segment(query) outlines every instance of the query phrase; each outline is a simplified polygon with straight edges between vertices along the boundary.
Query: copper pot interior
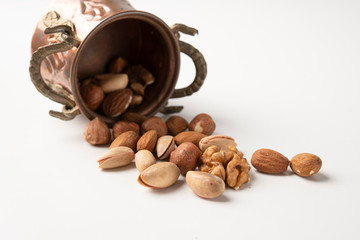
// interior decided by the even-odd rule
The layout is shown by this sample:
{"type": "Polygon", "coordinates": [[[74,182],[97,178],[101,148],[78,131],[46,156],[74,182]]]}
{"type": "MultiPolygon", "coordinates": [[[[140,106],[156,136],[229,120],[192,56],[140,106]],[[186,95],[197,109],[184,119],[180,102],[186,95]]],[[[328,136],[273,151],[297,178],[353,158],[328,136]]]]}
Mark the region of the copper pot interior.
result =
{"type": "MultiPolygon", "coordinates": [[[[176,54],[177,47],[174,43],[174,38],[171,32],[158,23],[146,21],[142,19],[132,19],[127,18],[110,22],[97,30],[85,40],[79,50],[75,68],[77,71],[77,81],[81,82],[97,74],[106,73],[109,62],[114,58],[120,56],[126,59],[130,65],[141,64],[155,76],[155,83],[146,87],[145,96],[142,104],[134,108],[130,108],[128,111],[140,113],[146,115],[152,115],[160,109],[171,95],[175,86],[178,72],[179,64],[176,54]]],[[[101,114],[101,109],[96,113],[85,106],[77,88],[74,94],[79,106],[83,113],[89,118],[100,117],[110,124],[118,119],[106,117],[101,114]]]]}

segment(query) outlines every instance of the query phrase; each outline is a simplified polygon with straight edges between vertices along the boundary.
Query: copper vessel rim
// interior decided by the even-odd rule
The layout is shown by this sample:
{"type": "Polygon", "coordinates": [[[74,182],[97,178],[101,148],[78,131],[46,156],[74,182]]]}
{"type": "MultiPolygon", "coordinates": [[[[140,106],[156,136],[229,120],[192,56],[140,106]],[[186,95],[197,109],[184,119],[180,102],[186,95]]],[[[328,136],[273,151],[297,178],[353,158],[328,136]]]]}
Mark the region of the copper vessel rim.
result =
{"type": "Polygon", "coordinates": [[[143,21],[155,27],[159,30],[163,36],[167,38],[171,42],[167,42],[168,49],[174,51],[169,53],[173,58],[175,62],[171,64],[173,67],[173,71],[168,71],[167,79],[171,81],[171,85],[166,89],[160,93],[160,101],[152,103],[145,111],[140,113],[148,116],[152,116],[162,108],[166,104],[168,99],[170,98],[174,91],[176,83],[178,78],[180,65],[180,49],[177,40],[168,25],[159,18],[152,14],[147,12],[135,10],[129,10],[115,14],[105,19],[94,28],[84,39],[77,50],[71,69],[70,75],[72,92],[76,103],[81,111],[87,118],[91,119],[98,117],[102,119],[107,123],[111,125],[119,119],[119,117],[115,118],[105,116],[89,109],[82,101],[79,89],[77,72],[80,54],[87,41],[100,31],[104,27],[116,21],[120,20],[131,19],[143,21]]]}

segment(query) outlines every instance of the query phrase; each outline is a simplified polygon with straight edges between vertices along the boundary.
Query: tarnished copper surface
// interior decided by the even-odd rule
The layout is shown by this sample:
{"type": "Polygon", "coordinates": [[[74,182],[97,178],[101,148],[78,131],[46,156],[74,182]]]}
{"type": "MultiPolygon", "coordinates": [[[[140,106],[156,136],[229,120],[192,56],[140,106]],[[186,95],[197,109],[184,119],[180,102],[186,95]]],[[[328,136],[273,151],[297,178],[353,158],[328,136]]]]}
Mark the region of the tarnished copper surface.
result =
{"type": "MultiPolygon", "coordinates": [[[[84,40],[89,33],[93,29],[106,18],[120,12],[135,9],[125,0],[57,0],[49,7],[50,11],[55,10],[62,17],[60,19],[69,20],[75,25],[76,34],[80,41],[84,40]]],[[[45,80],[62,85],[71,92],[70,83],[70,77],[71,65],[77,51],[75,48],[70,51],[54,54],[46,58],[42,63],[41,70],[42,75],[45,80]]],[[[44,15],[40,20],[37,25],[32,39],[31,48],[32,53],[40,47],[56,42],[55,34],[45,35],[44,32],[45,28],[49,26],[44,25],[44,19],[46,15],[44,15]]]]}
{"type": "Polygon", "coordinates": [[[170,112],[179,111],[183,107],[165,107],[169,98],[188,96],[199,90],[206,76],[207,66],[202,54],[194,47],[179,40],[179,32],[192,35],[197,34],[197,30],[178,23],[171,29],[159,18],[149,13],[135,10],[126,0],[57,0],[40,20],[35,30],[32,41],[31,48],[33,55],[30,66],[30,73],[33,83],[43,95],[57,102],[65,105],[62,112],[50,111],[50,115],[65,120],[71,120],[80,112],[90,119],[98,117],[111,125],[122,117],[112,118],[87,108],[80,94],[79,89],[81,82],[94,75],[108,72],[107,65],[114,58],[120,56],[126,59],[130,65],[140,64],[152,73],[155,78],[154,84],[148,86],[142,104],[129,110],[149,117],[158,112],[170,112]],[[187,87],[174,91],[180,69],[180,51],[189,56],[195,64],[196,74],[194,81],[187,87]],[[48,31],[50,29],[68,29],[75,45],[69,42],[69,33],[48,31]],[[49,34],[44,34],[45,28],[49,34]],[[71,98],[63,98],[67,95],[71,98]]]}
{"type": "Polygon", "coordinates": [[[93,75],[107,71],[106,64],[113,58],[117,56],[123,56],[132,64],[141,64],[152,72],[156,78],[156,82],[149,88],[141,106],[131,110],[146,115],[153,115],[164,106],[174,90],[178,75],[180,64],[180,52],[178,42],[170,28],[161,20],[152,14],[135,10],[126,0],[58,0],[50,7],[50,11],[39,21],[34,33],[31,46],[32,53],[42,46],[58,42],[60,35],[52,34],[44,35],[45,28],[58,24],[68,25],[74,28],[77,39],[81,41],[79,48],[74,48],[68,51],[50,55],[41,63],[41,75],[45,81],[61,85],[73,95],[77,105],[83,114],[90,119],[98,117],[111,124],[118,119],[107,117],[91,110],[83,103],[78,87],[80,82],[93,75]]]}

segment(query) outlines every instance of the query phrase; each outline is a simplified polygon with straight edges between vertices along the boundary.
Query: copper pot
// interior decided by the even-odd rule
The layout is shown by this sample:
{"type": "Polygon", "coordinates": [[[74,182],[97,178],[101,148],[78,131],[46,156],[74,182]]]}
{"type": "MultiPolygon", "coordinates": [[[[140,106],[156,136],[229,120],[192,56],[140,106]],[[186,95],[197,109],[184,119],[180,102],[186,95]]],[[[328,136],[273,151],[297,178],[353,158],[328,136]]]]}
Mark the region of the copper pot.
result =
{"type": "Polygon", "coordinates": [[[169,98],[176,98],[190,95],[199,90],[206,76],[207,66],[202,54],[192,46],[179,40],[180,32],[192,35],[196,34],[197,30],[181,24],[175,24],[171,29],[159,18],[149,13],[135,10],[126,0],[57,0],[51,7],[52,11],[48,12],[39,22],[34,33],[31,46],[32,56],[30,66],[30,72],[31,78],[38,91],[52,100],[64,105],[62,112],[50,111],[50,115],[65,120],[69,120],[81,113],[90,119],[98,117],[111,125],[122,117],[113,118],[102,115],[91,110],[84,103],[79,92],[79,83],[83,80],[96,74],[103,73],[109,60],[117,56],[123,56],[132,63],[136,64],[140,63],[151,71],[156,79],[155,84],[150,85],[142,104],[130,111],[149,116],[153,115],[159,111],[164,112],[180,111],[182,107],[173,108],[165,106],[169,98]],[[192,84],[185,88],[174,90],[178,77],[180,65],[180,51],[191,57],[196,67],[196,77],[192,84]]]}

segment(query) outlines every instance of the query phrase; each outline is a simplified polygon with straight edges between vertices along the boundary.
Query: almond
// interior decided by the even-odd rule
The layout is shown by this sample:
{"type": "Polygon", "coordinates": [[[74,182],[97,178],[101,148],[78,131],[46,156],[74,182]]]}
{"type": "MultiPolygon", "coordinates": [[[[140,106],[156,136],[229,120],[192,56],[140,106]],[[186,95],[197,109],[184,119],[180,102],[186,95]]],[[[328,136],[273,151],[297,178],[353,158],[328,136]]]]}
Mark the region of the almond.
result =
{"type": "Polygon", "coordinates": [[[115,147],[124,146],[128,147],[134,150],[136,146],[139,136],[136,132],[132,131],[128,131],[121,134],[116,138],[115,139],[110,146],[109,149],[111,149],[115,147]]]}
{"type": "Polygon", "coordinates": [[[140,134],[140,130],[139,125],[134,122],[121,121],[117,121],[113,126],[113,137],[116,138],[121,134],[128,131],[133,131],[137,133],[138,134],[140,134]]]}
{"type": "Polygon", "coordinates": [[[202,138],[206,137],[206,135],[198,132],[193,131],[189,131],[187,132],[183,132],[176,135],[174,139],[176,144],[176,145],[180,146],[179,145],[185,142],[190,142],[194,144],[199,147],[199,142],[202,138]]]}
{"type": "Polygon", "coordinates": [[[256,151],[255,151],[252,157],[251,162],[251,163],[257,170],[262,172],[275,174],[284,172],[287,170],[289,163],[289,159],[284,156],[280,153],[270,149],[260,149],[256,151]]]}
{"type": "Polygon", "coordinates": [[[80,90],[80,91],[82,98],[87,106],[92,110],[94,111],[95,110],[99,107],[103,100],[105,96],[103,91],[102,88],[88,81],[86,81],[81,85],[80,90]]]}
{"type": "Polygon", "coordinates": [[[317,156],[313,154],[309,153],[300,153],[302,154],[298,154],[291,159],[290,166],[291,168],[297,175],[307,177],[307,176],[311,176],[319,172],[320,169],[322,165],[322,163],[321,159],[317,156]]]}
{"type": "Polygon", "coordinates": [[[143,149],[146,149],[150,151],[151,152],[153,152],[154,149],[157,141],[157,134],[155,130],[150,130],[141,136],[137,143],[137,151],[139,151],[143,149]]]}
{"type": "Polygon", "coordinates": [[[129,89],[124,89],[122,90],[116,91],[109,94],[104,100],[102,108],[105,115],[112,117],[116,117],[120,115],[124,112],[125,112],[131,102],[132,98],[132,91],[129,89]]]}

